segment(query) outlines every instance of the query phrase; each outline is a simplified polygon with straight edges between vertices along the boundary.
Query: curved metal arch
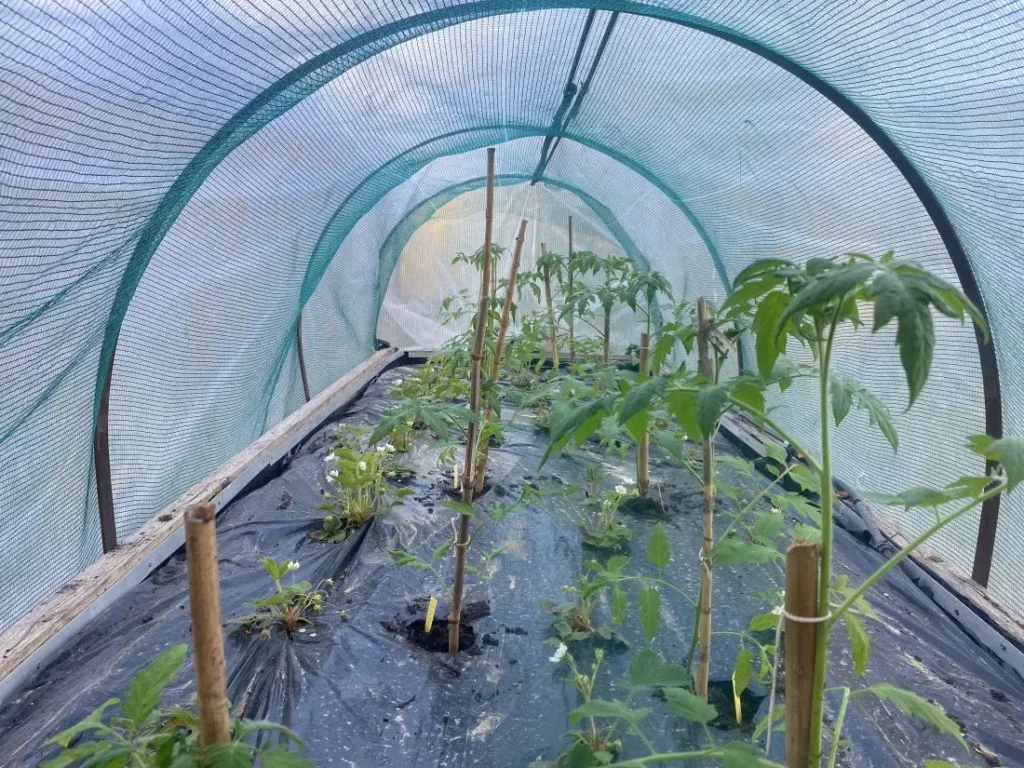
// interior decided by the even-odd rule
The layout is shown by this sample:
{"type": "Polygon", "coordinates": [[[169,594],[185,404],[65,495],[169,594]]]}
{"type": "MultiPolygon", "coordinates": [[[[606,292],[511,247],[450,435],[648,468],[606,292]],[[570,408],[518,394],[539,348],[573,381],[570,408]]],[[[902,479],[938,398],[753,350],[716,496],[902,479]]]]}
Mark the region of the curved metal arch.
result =
{"type": "MultiPolygon", "coordinates": [[[[739,46],[783,68],[827,98],[859,126],[890,159],[918,197],[943,241],[965,294],[986,314],[980,288],[960,239],[935,192],[900,147],[863,108],[822,77],[772,47],[725,26],[690,14],[663,8],[653,8],[635,0],[483,0],[473,3],[449,6],[402,19],[357,36],[318,55],[274,83],[245,106],[212,137],[182,171],[147,222],[121,280],[104,333],[94,396],[94,425],[98,415],[120,329],[130,301],[155,250],[183,208],[220,161],[255,132],[352,65],[401,41],[466,20],[508,13],[555,8],[593,8],[661,19],[701,31],[739,46]]],[[[1002,435],[1002,398],[994,345],[985,343],[980,331],[977,335],[988,434],[1002,435]]],[[[979,549],[983,534],[992,544],[999,497],[983,511],[979,535],[979,549]]],[[[988,566],[975,570],[975,580],[986,583],[988,566]]]]}
{"type": "MultiPolygon", "coordinates": [[[[347,236],[357,222],[393,188],[409,177],[436,158],[479,149],[495,142],[504,142],[520,138],[546,135],[549,127],[505,124],[483,126],[456,130],[425,140],[402,152],[367,175],[346,197],[331,216],[320,235],[308,261],[296,311],[297,320],[347,236]],[[452,143],[445,151],[438,151],[437,144],[452,143]]],[[[715,245],[697,217],[676,193],[647,168],[629,157],[601,143],[564,130],[561,138],[573,141],[613,158],[651,183],[678,207],[702,239],[726,292],[730,292],[730,285],[724,265],[715,245]]],[[[264,426],[273,394],[282,373],[290,345],[287,336],[279,347],[271,374],[273,386],[269,387],[264,412],[264,426]]]]}

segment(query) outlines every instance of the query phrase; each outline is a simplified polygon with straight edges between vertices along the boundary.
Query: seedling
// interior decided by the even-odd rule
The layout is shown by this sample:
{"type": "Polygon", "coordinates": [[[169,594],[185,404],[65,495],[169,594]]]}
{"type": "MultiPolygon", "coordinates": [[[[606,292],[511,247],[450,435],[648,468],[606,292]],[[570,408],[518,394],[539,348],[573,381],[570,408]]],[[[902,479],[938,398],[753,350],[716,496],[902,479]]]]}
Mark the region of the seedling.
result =
{"type": "Polygon", "coordinates": [[[261,563],[274,585],[274,590],[269,596],[250,601],[245,604],[255,610],[251,613],[228,623],[238,625],[245,634],[257,634],[268,639],[275,628],[290,636],[312,622],[310,616],[322,614],[325,605],[326,595],[324,588],[333,586],[333,580],[328,578],[315,587],[308,581],[294,581],[294,573],[301,566],[296,560],[277,561],[272,557],[261,558],[261,563]],[[286,584],[284,580],[289,575],[293,580],[286,584]]]}
{"type": "Polygon", "coordinates": [[[170,648],[136,674],[123,698],[111,698],[98,707],[83,720],[49,739],[45,744],[58,746],[59,752],[41,763],[41,768],[61,768],[101,766],[228,766],[250,768],[259,762],[264,766],[288,766],[292,768],[313,768],[313,763],[290,749],[291,745],[302,747],[302,740],[289,729],[271,722],[238,719],[233,722],[230,743],[205,748],[200,747],[198,718],[191,707],[160,708],[161,693],[178,675],[185,659],[188,646],[182,644],[170,648]],[[280,737],[276,746],[270,747],[270,739],[251,738],[258,734],[265,736],[275,732],[280,737]]]}

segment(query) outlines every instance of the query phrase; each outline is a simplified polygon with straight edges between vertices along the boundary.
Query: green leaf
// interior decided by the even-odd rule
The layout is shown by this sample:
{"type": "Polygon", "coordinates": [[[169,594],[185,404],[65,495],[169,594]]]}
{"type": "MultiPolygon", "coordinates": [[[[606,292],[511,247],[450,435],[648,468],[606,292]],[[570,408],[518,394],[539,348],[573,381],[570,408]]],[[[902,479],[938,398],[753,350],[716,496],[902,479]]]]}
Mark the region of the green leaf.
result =
{"type": "Polygon", "coordinates": [[[758,260],[749,265],[738,273],[732,282],[734,286],[741,285],[760,275],[777,272],[781,269],[795,269],[795,264],[788,260],[780,258],[767,258],[758,260]]]}
{"type": "Polygon", "coordinates": [[[957,764],[953,762],[939,759],[926,759],[922,761],[925,768],[960,768],[957,764]]]}
{"type": "Polygon", "coordinates": [[[1016,437],[1005,437],[989,443],[985,451],[985,457],[998,461],[1006,473],[1007,483],[1006,493],[1010,492],[1024,477],[1024,438],[1016,437]]]}
{"type": "Polygon", "coordinates": [[[285,747],[281,746],[270,751],[260,753],[260,762],[261,768],[314,768],[315,764],[313,761],[302,757],[298,754],[289,750],[285,747]]]}
{"type": "Polygon", "coordinates": [[[120,698],[110,698],[94,710],[84,719],[78,723],[58,733],[49,739],[45,744],[56,744],[66,748],[74,737],[80,734],[103,726],[102,716],[106,709],[120,703],[120,698]]]}
{"type": "Polygon", "coordinates": [[[652,400],[665,392],[667,381],[661,377],[647,379],[632,387],[624,396],[618,406],[617,418],[620,424],[624,424],[635,416],[650,410],[652,400]]]}
{"type": "Polygon", "coordinates": [[[697,393],[692,391],[680,390],[675,390],[666,394],[665,398],[669,411],[676,420],[680,427],[690,439],[696,442],[700,441],[703,436],[698,422],[696,413],[697,393]]]}
{"type": "Polygon", "coordinates": [[[769,612],[768,613],[758,614],[751,618],[748,627],[749,631],[756,632],[776,629],[779,619],[779,615],[769,612]]]}
{"type": "Polygon", "coordinates": [[[888,409],[876,396],[867,389],[861,388],[859,392],[858,407],[868,412],[870,425],[877,426],[889,443],[894,452],[898,452],[898,436],[892,423],[888,409]]]}
{"type": "Polygon", "coordinates": [[[971,451],[977,454],[984,456],[987,452],[990,445],[997,439],[985,434],[971,436],[968,439],[968,446],[971,451]]]}
{"type": "Polygon", "coordinates": [[[252,748],[240,742],[232,742],[227,744],[211,745],[205,757],[205,764],[211,768],[251,768],[253,765],[252,748]]]}
{"type": "Polygon", "coordinates": [[[56,756],[42,762],[38,768],[66,768],[76,763],[83,758],[90,757],[110,749],[111,745],[108,741],[88,741],[77,745],[73,748],[65,748],[56,756]]]}
{"type": "Polygon", "coordinates": [[[670,544],[665,529],[661,523],[657,523],[652,530],[649,537],[647,552],[647,560],[653,565],[659,568],[663,568],[668,565],[670,558],[670,544]]]}
{"type": "Polygon", "coordinates": [[[711,554],[711,559],[715,566],[719,566],[769,562],[783,557],[774,547],[751,543],[735,537],[728,537],[719,541],[714,547],[711,554]]]}
{"type": "MultiPolygon", "coordinates": [[[[752,740],[756,742],[767,729],[769,724],[767,715],[756,726],[751,736],[752,740]]],[[[783,701],[775,704],[773,715],[773,723],[778,723],[784,719],[785,715],[785,705],[783,701]]],[[[777,730],[781,728],[780,725],[777,730]]]]}
{"type": "Polygon", "coordinates": [[[682,687],[688,685],[689,680],[687,672],[681,665],[664,663],[656,651],[649,649],[644,649],[630,662],[629,675],[630,685],[635,688],[655,686],[671,686],[682,687]]]}
{"type": "Polygon", "coordinates": [[[667,705],[676,716],[686,721],[706,724],[717,717],[717,710],[701,698],[683,687],[669,687],[663,689],[667,705]]]}
{"type": "Polygon", "coordinates": [[[164,689],[175,677],[183,664],[187,651],[187,645],[181,644],[170,648],[162,654],[147,667],[136,674],[129,687],[122,705],[122,711],[136,726],[140,726],[154,710],[164,689]]]}
{"type": "Polygon", "coordinates": [[[928,293],[919,277],[920,273],[913,270],[894,270],[880,272],[873,280],[868,296],[874,301],[874,318],[873,331],[877,332],[894,318],[897,322],[897,342],[910,393],[910,404],[914,402],[926,382],[930,370],[935,339],[928,293]]]}
{"type": "Polygon", "coordinates": [[[571,437],[575,437],[578,444],[599,428],[600,424],[612,402],[610,397],[604,397],[577,408],[568,403],[559,403],[551,410],[550,425],[551,442],[542,459],[540,466],[543,466],[553,453],[562,449],[571,437]]]}
{"type": "Polygon", "coordinates": [[[851,380],[832,375],[830,383],[831,400],[834,419],[837,426],[840,424],[849,412],[853,402],[853,392],[846,385],[851,380]]]}
{"type": "Polygon", "coordinates": [[[725,745],[723,752],[722,763],[723,768],[759,768],[766,763],[760,750],[756,749],[750,744],[743,742],[732,742],[725,745]]]}
{"type": "Polygon", "coordinates": [[[617,625],[621,625],[625,619],[628,605],[628,597],[618,581],[613,586],[611,594],[611,606],[612,604],[611,616],[613,623],[617,625]]]}
{"type": "Polygon", "coordinates": [[[776,328],[776,336],[781,335],[786,321],[792,318],[796,319],[810,310],[821,309],[830,303],[846,296],[846,294],[868,281],[877,270],[874,264],[859,262],[858,263],[838,265],[824,271],[810,281],[796,293],[782,314],[776,328]]]}
{"type": "Polygon", "coordinates": [[[846,611],[843,615],[844,626],[851,643],[855,674],[860,677],[865,672],[871,651],[871,641],[859,616],[850,611],[846,611]]]}
{"type": "Polygon", "coordinates": [[[749,378],[736,379],[732,384],[731,391],[732,398],[744,405],[749,413],[760,415],[764,413],[765,405],[763,390],[761,384],[749,378]]]}
{"type": "Polygon", "coordinates": [[[661,617],[660,612],[660,594],[656,588],[648,587],[641,590],[638,596],[639,611],[641,619],[641,624],[645,637],[649,642],[653,640],[659,630],[661,617]]]}
{"type": "Polygon", "coordinates": [[[442,506],[452,511],[461,516],[473,517],[474,511],[472,503],[448,499],[443,499],[439,502],[442,506]]]}
{"type": "Polygon", "coordinates": [[[570,722],[574,724],[579,722],[584,718],[607,718],[620,719],[632,724],[640,723],[649,713],[650,709],[632,709],[625,703],[618,701],[592,700],[583,704],[569,713],[570,722]]]}
{"type": "Polygon", "coordinates": [[[653,430],[651,436],[657,445],[661,446],[666,452],[670,454],[675,461],[682,462],[683,456],[683,441],[675,434],[666,430],[653,430]]]}
{"type": "Polygon", "coordinates": [[[785,448],[780,444],[771,439],[767,439],[762,444],[768,458],[784,466],[787,464],[787,454],[785,448]]]}
{"type": "Polygon", "coordinates": [[[757,366],[761,376],[767,379],[772,377],[776,361],[786,350],[787,338],[785,334],[778,335],[779,321],[790,301],[790,295],[784,292],[776,291],[765,296],[759,304],[753,318],[752,329],[755,334],[755,350],[757,366]]]}
{"type": "Polygon", "coordinates": [[[741,646],[737,655],[734,665],[732,677],[734,692],[734,696],[737,697],[747,688],[753,675],[753,655],[752,651],[745,647],[741,646]]]}
{"type": "Polygon", "coordinates": [[[939,489],[924,487],[912,487],[894,495],[867,493],[864,496],[866,500],[892,506],[901,506],[907,510],[914,508],[928,508],[933,509],[954,500],[977,495],[962,487],[939,489]]]}
{"type": "Polygon", "coordinates": [[[896,687],[885,683],[879,683],[855,692],[854,696],[866,693],[873,695],[882,700],[889,701],[905,714],[919,720],[939,732],[953,737],[969,752],[967,745],[963,738],[957,725],[945,712],[942,708],[917,694],[896,687]]]}
{"type": "Polygon", "coordinates": [[[724,386],[708,386],[698,391],[696,399],[696,421],[699,431],[700,437],[705,438],[713,435],[724,405],[727,401],[728,391],[724,386]]]}

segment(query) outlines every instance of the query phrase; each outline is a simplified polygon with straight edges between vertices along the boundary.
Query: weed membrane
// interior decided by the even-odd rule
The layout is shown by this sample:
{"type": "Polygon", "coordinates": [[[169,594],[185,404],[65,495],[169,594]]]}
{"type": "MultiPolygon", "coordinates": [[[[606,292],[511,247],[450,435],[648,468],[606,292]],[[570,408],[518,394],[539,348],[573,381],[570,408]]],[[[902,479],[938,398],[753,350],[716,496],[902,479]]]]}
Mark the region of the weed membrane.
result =
{"type": "MultiPolygon", "coordinates": [[[[327,424],[304,443],[285,466],[232,503],[217,519],[224,620],[246,615],[245,601],[266,595],[272,587],[258,560],[261,556],[299,561],[295,577],[316,583],[334,578],[323,613],[291,635],[276,631],[268,639],[227,629],[229,697],[236,713],[280,721],[300,734],[317,765],[368,768],[524,766],[539,758],[553,761],[564,748],[569,712],[579,704],[562,665],[549,660],[555,646],[546,642],[552,617],[538,608],[543,600],[562,602],[595,551],[583,546],[578,525],[582,492],[550,496],[485,529],[477,548],[505,547],[493,577],[467,598],[476,606],[466,622],[464,651],[454,657],[436,649],[438,636],[446,642],[446,602],[429,573],[392,565],[389,547],[427,554],[449,535],[452,512],[440,504],[450,487],[451,469],[437,467],[437,450],[422,440],[402,462],[416,473],[407,484],[415,493],[340,544],[320,544],[308,538],[325,514],[317,508],[326,485],[322,459],[332,442],[333,425],[327,424]],[[429,635],[422,623],[425,600],[432,594],[439,598],[438,620],[429,635]]],[[[832,666],[833,684],[857,687],[888,681],[941,704],[959,724],[976,753],[968,757],[949,737],[941,736],[868,696],[855,698],[843,732],[853,745],[841,753],[842,764],[856,766],[919,766],[923,757],[1024,766],[1024,682],[969,639],[900,569],[895,569],[868,595],[883,621],[867,623],[874,648],[867,674],[855,680],[848,652],[832,666]]],[[[186,569],[182,550],[91,623],[67,650],[35,676],[0,712],[0,762],[6,766],[36,765],[51,753],[44,740],[125,689],[134,674],[168,646],[189,641],[186,569]]],[[[632,532],[627,570],[654,575],[644,556],[648,534],[659,521],[668,533],[673,558],[661,576],[694,596],[699,583],[700,493],[690,474],[662,459],[652,460],[652,494],[661,507],[621,513],[632,532]]],[[[484,501],[519,493],[526,483],[567,491],[585,485],[584,466],[596,462],[608,486],[632,477],[632,458],[607,457],[589,445],[538,468],[548,437],[526,420],[506,430],[504,444],[492,449],[490,486],[484,501]]],[[[762,595],[782,585],[782,567],[772,564],[715,569],[715,632],[745,631],[751,616],[771,609],[762,595]]],[[[756,683],[742,696],[738,723],[729,683],[740,640],[724,633],[714,637],[711,699],[720,714],[710,727],[718,739],[746,738],[767,712],[767,686],[756,683]]],[[[630,647],[609,646],[597,695],[623,699],[630,658],[646,647],[633,602],[620,632],[630,647]]],[[[682,597],[662,592],[662,627],[654,644],[666,661],[681,662],[688,651],[694,610],[682,597]]],[[[643,728],[661,750],[693,749],[706,735],[671,716],[655,695],[634,704],[652,709],[643,728]]],[[[853,535],[837,532],[837,571],[856,581],[871,573],[883,558],[853,535]]],[[[399,368],[384,374],[344,416],[346,422],[371,425],[388,405],[388,381],[404,374],[399,368]]],[[[195,693],[189,665],[165,694],[165,703],[185,702],[195,693]]],[[[622,756],[642,755],[636,742],[625,736],[622,756]]],[[[771,752],[780,760],[783,736],[777,733],[771,752]]],[[[719,452],[734,450],[721,440],[719,452]]]]}

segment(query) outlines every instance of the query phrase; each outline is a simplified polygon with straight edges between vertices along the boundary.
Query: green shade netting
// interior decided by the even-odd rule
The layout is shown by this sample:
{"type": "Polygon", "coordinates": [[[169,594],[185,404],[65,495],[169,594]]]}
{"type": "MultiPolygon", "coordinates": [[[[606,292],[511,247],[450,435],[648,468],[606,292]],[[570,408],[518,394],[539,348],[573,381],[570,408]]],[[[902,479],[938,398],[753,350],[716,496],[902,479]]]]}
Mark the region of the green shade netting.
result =
{"type": "MultiPolygon", "coordinates": [[[[91,443],[99,396],[114,349],[110,425],[117,535],[127,537],[172,499],[303,403],[294,336],[300,313],[312,389],[318,392],[368,354],[376,336],[406,308],[427,314],[441,289],[460,287],[465,276],[445,268],[453,247],[468,247],[481,226],[477,182],[484,173],[483,147],[496,145],[504,199],[499,237],[507,245],[522,194],[559,108],[590,7],[534,2],[348,4],[155,0],[149,3],[15,0],[0,10],[0,372],[0,628],[9,624],[96,559],[101,549],[91,443]],[[438,281],[409,280],[426,263],[438,281]]],[[[561,238],[556,222],[573,210],[596,242],[634,251],[671,278],[678,296],[724,295],[730,278],[757,257],[795,258],[893,249],[956,281],[949,237],[958,237],[985,300],[998,356],[1006,433],[1024,434],[1024,332],[1014,316],[1024,276],[1024,108],[1021,101],[1024,10],[1004,3],[776,3],[728,2],[604,3],[579,57],[577,84],[594,68],[593,80],[534,191],[533,228],[561,238]],[[610,11],[622,12],[595,67],[610,11]],[[953,225],[944,235],[936,227],[936,211],[953,225]]],[[[902,438],[897,457],[858,414],[839,429],[837,474],[861,488],[885,491],[980,470],[961,438],[985,429],[984,390],[973,331],[940,320],[932,380],[910,414],[895,351],[860,338],[842,342],[837,370],[870,386],[891,407],[902,438]]],[[[1019,607],[1013,576],[1024,564],[1024,505],[1013,497],[1003,502],[990,589],[1019,607]]],[[[964,572],[970,569],[978,524],[976,518],[959,521],[934,542],[936,553],[964,572]]],[[[810,384],[799,383],[780,400],[780,417],[815,449],[810,384]]],[[[921,530],[929,515],[886,510],[908,532],[921,530]]]]}

